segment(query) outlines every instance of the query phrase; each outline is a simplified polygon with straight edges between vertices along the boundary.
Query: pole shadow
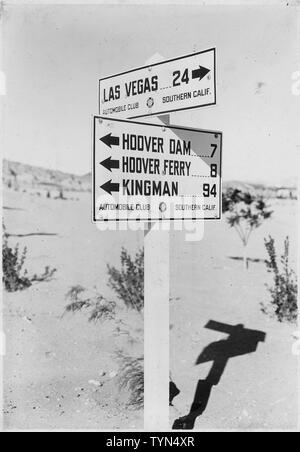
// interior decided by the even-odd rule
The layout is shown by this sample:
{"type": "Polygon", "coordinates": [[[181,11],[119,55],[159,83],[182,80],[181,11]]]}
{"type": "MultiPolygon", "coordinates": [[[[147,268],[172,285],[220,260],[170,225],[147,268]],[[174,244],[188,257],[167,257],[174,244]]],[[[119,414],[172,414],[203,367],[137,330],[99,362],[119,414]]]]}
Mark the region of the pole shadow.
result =
{"type": "Polygon", "coordinates": [[[169,406],[173,406],[173,402],[174,398],[180,394],[180,391],[176,385],[171,379],[169,382],[169,406]]]}
{"type": "Polygon", "coordinates": [[[229,335],[227,339],[222,340],[212,343],[205,348],[199,356],[195,364],[196,365],[212,361],[212,366],[206,380],[199,380],[196,390],[194,399],[189,413],[186,415],[175,420],[173,427],[174,430],[190,430],[194,429],[196,419],[203,414],[207,407],[213,387],[218,385],[225,370],[228,363],[229,359],[256,352],[259,342],[264,342],[266,338],[266,333],[256,330],[246,329],[242,323],[234,326],[210,320],[205,327],[206,328],[229,335]]]}

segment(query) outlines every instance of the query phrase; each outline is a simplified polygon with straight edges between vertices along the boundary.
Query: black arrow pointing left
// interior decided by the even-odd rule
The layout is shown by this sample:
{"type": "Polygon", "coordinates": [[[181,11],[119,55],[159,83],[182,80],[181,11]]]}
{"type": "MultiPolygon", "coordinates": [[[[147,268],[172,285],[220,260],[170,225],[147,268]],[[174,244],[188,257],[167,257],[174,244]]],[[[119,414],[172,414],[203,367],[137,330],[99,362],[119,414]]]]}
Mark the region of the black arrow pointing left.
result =
{"type": "Polygon", "coordinates": [[[116,183],[112,183],[112,180],[109,181],[105,183],[105,184],[101,186],[102,189],[111,195],[113,191],[114,192],[119,192],[120,186],[120,184],[116,183]]]}
{"type": "Polygon", "coordinates": [[[111,145],[118,146],[120,141],[119,137],[112,136],[112,135],[110,132],[109,134],[99,139],[110,148],[113,146],[111,145]]]}
{"type": "Polygon", "coordinates": [[[192,77],[193,79],[198,78],[200,82],[210,71],[211,70],[204,67],[200,66],[199,65],[199,69],[193,70],[192,73],[192,77]]]}
{"type": "Polygon", "coordinates": [[[112,172],[112,169],[119,169],[120,167],[120,162],[118,160],[114,160],[110,157],[100,163],[100,164],[111,172],[112,172]]]}

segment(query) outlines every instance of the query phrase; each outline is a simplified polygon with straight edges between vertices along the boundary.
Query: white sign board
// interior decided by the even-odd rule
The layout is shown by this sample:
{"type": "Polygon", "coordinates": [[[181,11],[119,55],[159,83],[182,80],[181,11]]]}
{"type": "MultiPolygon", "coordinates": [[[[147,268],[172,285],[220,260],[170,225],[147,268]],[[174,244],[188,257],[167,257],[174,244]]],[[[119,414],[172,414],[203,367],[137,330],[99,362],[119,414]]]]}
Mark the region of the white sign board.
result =
{"type": "Polygon", "coordinates": [[[180,127],[153,125],[138,122],[99,117],[94,117],[93,181],[93,221],[148,221],[194,219],[221,219],[221,168],[222,136],[220,132],[199,130],[180,127]]]}
{"type": "Polygon", "coordinates": [[[143,67],[101,79],[99,83],[99,111],[101,116],[129,119],[167,113],[182,110],[207,106],[216,104],[216,49],[212,48],[208,50],[143,67]]]}

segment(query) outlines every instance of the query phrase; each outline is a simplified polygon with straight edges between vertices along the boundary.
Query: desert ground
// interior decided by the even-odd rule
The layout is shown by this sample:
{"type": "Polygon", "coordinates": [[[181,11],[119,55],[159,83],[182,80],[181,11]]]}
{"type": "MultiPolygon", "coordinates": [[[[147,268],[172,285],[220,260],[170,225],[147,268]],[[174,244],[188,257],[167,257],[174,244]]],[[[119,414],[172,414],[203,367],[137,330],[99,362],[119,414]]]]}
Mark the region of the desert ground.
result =
{"type": "Polygon", "coordinates": [[[176,418],[188,415],[194,401],[194,409],[200,404],[199,411],[205,410],[195,421],[195,429],[269,430],[276,429],[297,429],[297,384],[299,380],[297,374],[297,358],[292,355],[293,333],[297,327],[279,323],[260,312],[260,303],[271,298],[265,285],[273,279],[267,272],[263,260],[267,258],[263,239],[270,234],[277,240],[278,251],[282,252],[285,236],[290,235],[292,267],[296,268],[297,249],[296,204],[285,201],[273,201],[274,216],[252,235],[249,245],[249,256],[253,260],[248,271],[244,270],[242,262],[236,258],[242,256],[241,242],[234,230],[230,230],[225,221],[207,223],[203,240],[199,243],[185,242],[182,234],[177,237],[176,246],[171,247],[171,284],[173,300],[171,304],[171,366],[174,383],[181,392],[174,400],[174,405],[171,409],[171,426],[176,418]],[[235,337],[232,327],[243,324],[245,329],[254,331],[238,332],[235,337]],[[211,388],[205,379],[211,371],[210,378],[215,383],[211,388]],[[222,342],[216,345],[217,341],[227,340],[231,334],[230,342],[222,342]]]}
{"type": "MultiPolygon", "coordinates": [[[[131,253],[143,246],[143,232],[100,232],[91,222],[90,193],[77,194],[79,201],[53,200],[5,189],[4,194],[4,220],[7,230],[11,234],[10,243],[28,247],[28,257],[25,264],[29,274],[42,273],[46,265],[58,270],[50,281],[37,283],[23,291],[4,294],[4,325],[7,347],[4,363],[4,421],[6,430],[25,429],[143,429],[143,412],[127,409],[116,383],[118,369],[108,325],[88,322],[85,313],[65,314],[66,294],[71,287],[79,284],[89,289],[96,287],[98,292],[110,297],[114,296],[107,287],[107,264],[118,266],[121,247],[125,246],[131,253]]],[[[291,350],[295,326],[281,324],[260,312],[260,303],[269,297],[265,284],[271,281],[263,261],[266,257],[262,238],[270,234],[277,240],[281,251],[285,236],[290,235],[293,266],[296,266],[296,203],[276,201],[274,205],[274,217],[253,234],[249,247],[249,256],[258,261],[250,263],[249,271],[245,271],[239,258],[242,254],[241,243],[235,232],[224,222],[206,222],[204,238],[198,242],[186,242],[184,232],[171,232],[171,257],[170,348],[172,377],[180,392],[170,409],[170,426],[178,418],[188,414],[195,397],[196,388],[206,392],[206,409],[195,420],[195,430],[220,429],[297,429],[297,361],[291,350]],[[212,367],[213,361],[216,381],[209,394],[204,382],[212,367]],[[217,346],[210,345],[229,337],[230,341],[217,346]],[[242,323],[245,328],[232,328],[242,323]]]]}
{"type": "Polygon", "coordinates": [[[9,238],[11,244],[19,242],[21,247],[28,246],[28,258],[25,265],[29,274],[42,273],[46,265],[58,269],[52,281],[37,283],[26,290],[13,293],[5,293],[4,327],[7,344],[6,356],[4,360],[4,416],[6,429],[143,429],[143,413],[125,409],[115,381],[118,365],[114,357],[114,346],[108,326],[90,323],[85,313],[64,314],[67,302],[65,296],[71,287],[79,284],[89,289],[96,287],[102,295],[110,295],[106,283],[107,277],[106,264],[110,263],[118,266],[121,247],[125,246],[132,252],[143,244],[134,233],[102,233],[91,223],[90,194],[83,194],[80,201],[47,200],[40,197],[8,191],[4,195],[4,219],[8,232],[15,235],[38,234],[27,237],[9,238]]]}

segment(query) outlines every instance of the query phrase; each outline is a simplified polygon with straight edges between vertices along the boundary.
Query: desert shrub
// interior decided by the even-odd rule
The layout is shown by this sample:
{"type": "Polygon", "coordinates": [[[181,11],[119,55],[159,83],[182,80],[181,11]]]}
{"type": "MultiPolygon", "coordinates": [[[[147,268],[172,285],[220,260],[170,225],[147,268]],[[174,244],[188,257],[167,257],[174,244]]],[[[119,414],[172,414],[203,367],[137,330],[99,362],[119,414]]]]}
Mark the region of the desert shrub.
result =
{"type": "Polygon", "coordinates": [[[18,244],[13,248],[10,247],[8,243],[8,235],[5,227],[3,224],[2,251],[2,258],[3,284],[5,288],[8,292],[13,292],[24,289],[31,286],[31,280],[28,278],[26,270],[23,270],[27,254],[27,250],[26,246],[21,252],[18,244]]]}
{"type": "Polygon", "coordinates": [[[143,318],[137,315],[142,314],[144,306],[144,249],[141,250],[132,257],[123,247],[120,258],[121,264],[121,269],[119,270],[114,267],[108,266],[109,282],[109,287],[114,290],[118,298],[124,303],[127,308],[136,312],[136,315],[128,313],[117,319],[116,328],[117,335],[122,338],[126,337],[128,346],[127,351],[124,342],[122,345],[122,349],[118,349],[117,354],[120,364],[120,371],[118,379],[120,388],[126,388],[130,394],[128,405],[137,409],[142,408],[144,403],[144,368],[143,345],[143,318]],[[133,350],[135,350],[135,356],[132,356],[133,350]]]}
{"type": "Polygon", "coordinates": [[[35,274],[34,275],[31,279],[32,282],[43,282],[51,280],[54,274],[56,273],[57,269],[52,269],[48,266],[46,266],[44,271],[45,272],[39,275],[35,274]]]}
{"type": "Polygon", "coordinates": [[[80,294],[82,294],[86,290],[83,286],[79,285],[75,285],[77,286],[72,286],[71,288],[66,295],[66,298],[72,300],[73,302],[77,302],[79,299],[80,294]]]}
{"type": "Polygon", "coordinates": [[[118,305],[114,302],[108,300],[96,292],[90,293],[80,285],[72,287],[66,296],[69,302],[64,311],[73,313],[87,309],[89,321],[113,320],[112,336],[115,346],[115,353],[120,367],[118,382],[120,389],[127,389],[130,394],[128,406],[138,409],[142,407],[144,398],[143,339],[144,276],[144,253],[142,249],[133,257],[123,248],[120,255],[121,266],[120,271],[114,267],[108,266],[109,286],[115,292],[117,297],[124,305],[118,305]]]}
{"type": "Polygon", "coordinates": [[[116,303],[112,301],[109,301],[102,296],[96,293],[92,294],[87,294],[87,291],[82,286],[78,285],[72,287],[66,295],[66,299],[70,301],[66,307],[64,312],[70,312],[74,313],[82,310],[87,309],[89,313],[89,321],[93,321],[108,320],[114,319],[115,313],[116,303]]]}
{"type": "Polygon", "coordinates": [[[290,266],[290,255],[289,257],[290,244],[289,237],[286,238],[284,244],[284,253],[278,258],[275,245],[275,241],[270,235],[269,238],[265,240],[265,245],[268,255],[268,260],[266,260],[266,265],[269,273],[273,273],[273,286],[268,286],[268,290],[271,295],[271,299],[269,304],[262,304],[262,311],[267,314],[274,316],[281,322],[287,321],[292,323],[297,321],[298,308],[297,303],[298,292],[297,281],[297,277],[294,271],[290,266]]]}
{"type": "Polygon", "coordinates": [[[110,301],[106,299],[100,295],[99,294],[96,298],[95,303],[92,309],[89,320],[92,321],[105,320],[109,320],[114,319],[115,315],[115,312],[116,304],[114,301],[110,301]]]}
{"type": "Polygon", "coordinates": [[[108,265],[109,283],[109,287],[114,290],[118,298],[125,303],[126,307],[134,309],[138,311],[142,311],[144,306],[144,250],[139,251],[134,257],[131,257],[124,247],[121,252],[121,269],[119,270],[108,265]]]}
{"type": "Polygon", "coordinates": [[[109,321],[113,321],[112,328],[110,333],[114,342],[116,358],[119,364],[119,372],[117,381],[119,388],[128,390],[129,394],[129,398],[127,406],[136,409],[141,408],[143,404],[144,390],[143,349],[143,325],[142,318],[139,311],[130,309],[119,309],[117,312],[117,306],[115,302],[106,299],[95,291],[91,293],[79,285],[72,287],[66,295],[66,298],[69,302],[65,309],[65,313],[74,313],[85,310],[88,314],[88,320],[98,322],[109,321]]]}
{"type": "Polygon", "coordinates": [[[66,295],[66,300],[70,301],[69,302],[65,308],[65,312],[70,312],[74,313],[80,311],[84,308],[88,308],[91,306],[91,302],[90,298],[86,298],[82,299],[81,298],[86,289],[84,288],[80,285],[75,285],[77,286],[72,286],[66,295]]]}
{"type": "Polygon", "coordinates": [[[70,312],[74,313],[80,311],[84,308],[86,308],[90,307],[90,303],[89,303],[86,301],[80,301],[80,300],[78,301],[69,303],[66,307],[65,310],[66,312],[70,312]]]}
{"type": "Polygon", "coordinates": [[[45,267],[44,273],[40,275],[36,274],[30,278],[27,271],[24,267],[27,255],[27,250],[26,246],[21,252],[18,244],[13,248],[10,247],[8,241],[9,235],[6,230],[5,226],[3,223],[2,246],[2,251],[3,285],[8,292],[14,292],[25,289],[31,286],[33,282],[41,282],[50,280],[56,271],[56,269],[50,269],[50,266],[45,267]]]}
{"type": "Polygon", "coordinates": [[[262,196],[257,196],[246,191],[244,192],[238,189],[232,188],[228,188],[223,194],[223,213],[225,214],[227,223],[236,230],[241,240],[244,247],[244,256],[243,256],[245,268],[248,268],[248,264],[247,247],[251,236],[254,230],[261,226],[263,222],[271,217],[273,212],[270,210],[262,196]]]}
{"type": "Polygon", "coordinates": [[[136,358],[124,355],[119,353],[120,367],[120,372],[118,377],[119,383],[120,388],[126,388],[130,392],[130,396],[129,400],[128,405],[134,408],[139,409],[143,407],[144,403],[144,360],[142,357],[136,358]]]}

